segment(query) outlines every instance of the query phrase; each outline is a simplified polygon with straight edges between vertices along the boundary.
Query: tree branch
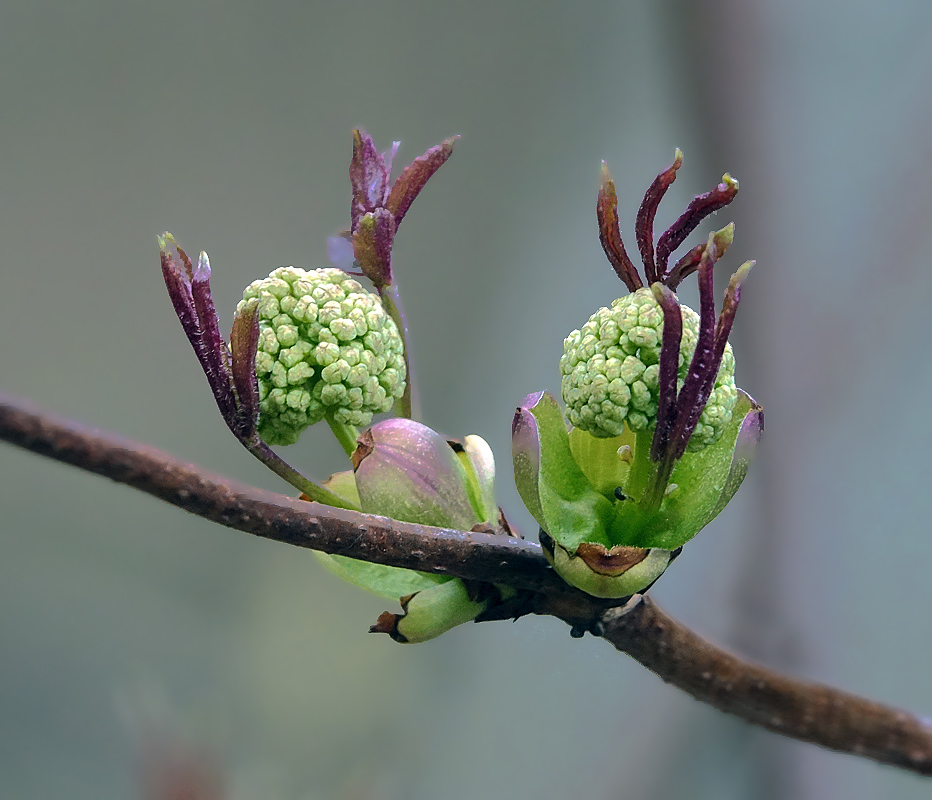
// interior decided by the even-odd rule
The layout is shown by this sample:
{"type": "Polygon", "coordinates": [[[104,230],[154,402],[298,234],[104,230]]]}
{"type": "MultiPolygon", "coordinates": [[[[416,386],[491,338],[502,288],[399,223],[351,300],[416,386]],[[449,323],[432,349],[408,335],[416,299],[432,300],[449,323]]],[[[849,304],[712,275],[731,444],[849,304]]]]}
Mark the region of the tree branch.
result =
{"type": "Polygon", "coordinates": [[[674,686],[724,712],[783,735],[927,775],[932,775],[932,724],[913,715],[834,688],[785,676],[744,660],[709,643],[668,616],[647,597],[635,596],[627,607],[607,610],[595,627],[594,632],[674,686]]]}
{"type": "Polygon", "coordinates": [[[506,583],[521,589],[559,593],[569,588],[551,571],[537,544],[495,535],[439,529],[322,505],[239,484],[175,459],[151,447],[58,418],[0,393],[0,440],[127,485],[221,525],[272,540],[372,562],[481,581],[506,583]]]}
{"type": "Polygon", "coordinates": [[[646,597],[636,596],[623,607],[613,607],[569,587],[552,571],[535,543],[491,535],[434,528],[324,506],[237,484],[199,470],[144,445],[93,430],[39,411],[28,403],[0,394],[0,440],[125,484],[222,525],[273,540],[383,564],[508,585],[534,593],[531,606],[536,613],[555,615],[571,624],[576,635],[587,630],[603,638],[671,684],[713,707],[783,735],[932,776],[932,725],[912,715],[836,689],[783,676],[743,660],[712,645],[665,614],[646,597]]]}

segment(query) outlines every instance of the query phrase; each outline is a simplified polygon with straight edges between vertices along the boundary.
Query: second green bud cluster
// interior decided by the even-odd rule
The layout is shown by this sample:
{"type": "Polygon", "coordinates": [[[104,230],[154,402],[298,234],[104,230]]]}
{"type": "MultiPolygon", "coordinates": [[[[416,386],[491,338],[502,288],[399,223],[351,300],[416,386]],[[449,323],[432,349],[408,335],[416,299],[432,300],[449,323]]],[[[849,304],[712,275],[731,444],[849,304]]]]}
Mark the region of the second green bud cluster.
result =
{"type": "Polygon", "coordinates": [[[687,542],[725,507],[742,481],[764,423],[761,408],[734,384],[735,359],[728,338],[750,262],[741,266],[731,278],[720,315],[715,317],[712,268],[733,242],[733,224],[715,232],[671,266],[668,259],[698,223],[733,199],[739,186],[727,173],[715,190],[695,198],[681,217],[654,242],[653,221],[658,205],[683,161],[678,150],[673,164],[652,182],[638,211],[635,233],[644,269],[644,280],[628,256],[621,238],[614,185],[605,165],[597,209],[603,251],[630,293],[595,312],[583,326],[566,336],[560,366],[566,419],[555,399],[543,391],[526,396],[513,419],[514,474],[519,494],[541,528],[541,543],[548,558],[565,581],[596,597],[621,598],[648,589],[687,542]],[[681,304],[674,293],[683,279],[694,272],[699,278],[700,314],[681,304]]]}
{"type": "MultiPolygon", "coordinates": [[[[561,389],[569,423],[600,438],[619,437],[626,428],[635,433],[655,429],[659,403],[659,365],[664,323],[663,311],[650,289],[642,288],[596,311],[581,329],[572,331],[566,338],[560,365],[562,377],[561,389]]],[[[738,395],[734,379],[735,362],[731,346],[727,342],[711,393],[690,439],[688,449],[694,451],[718,440],[730,420],[738,395]]],[[[682,305],[682,332],[677,363],[677,390],[681,389],[694,354],[699,334],[699,314],[682,305]]]]}

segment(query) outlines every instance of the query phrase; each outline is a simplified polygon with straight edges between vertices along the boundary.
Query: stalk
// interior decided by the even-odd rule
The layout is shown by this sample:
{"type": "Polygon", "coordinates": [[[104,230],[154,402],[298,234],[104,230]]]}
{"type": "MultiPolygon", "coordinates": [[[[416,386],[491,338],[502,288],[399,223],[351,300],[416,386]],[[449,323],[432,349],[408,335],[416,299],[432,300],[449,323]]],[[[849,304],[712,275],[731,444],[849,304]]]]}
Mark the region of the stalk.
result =
{"type": "Polygon", "coordinates": [[[404,348],[404,358],[406,370],[406,381],[404,393],[400,399],[396,401],[394,411],[397,416],[417,420],[421,420],[420,405],[417,394],[408,343],[408,328],[401,301],[400,291],[396,283],[379,287],[378,292],[386,312],[395,323],[403,342],[404,348]]]}
{"type": "Polygon", "coordinates": [[[357,439],[359,435],[358,429],[354,426],[337,422],[328,414],[325,418],[331,430],[349,458],[351,458],[357,447],[357,439]]]}
{"type": "Polygon", "coordinates": [[[306,496],[310,500],[334,507],[359,511],[360,509],[338,495],[311,481],[299,473],[273,451],[267,444],[257,437],[250,441],[242,440],[247,450],[272,471],[306,496]]]}

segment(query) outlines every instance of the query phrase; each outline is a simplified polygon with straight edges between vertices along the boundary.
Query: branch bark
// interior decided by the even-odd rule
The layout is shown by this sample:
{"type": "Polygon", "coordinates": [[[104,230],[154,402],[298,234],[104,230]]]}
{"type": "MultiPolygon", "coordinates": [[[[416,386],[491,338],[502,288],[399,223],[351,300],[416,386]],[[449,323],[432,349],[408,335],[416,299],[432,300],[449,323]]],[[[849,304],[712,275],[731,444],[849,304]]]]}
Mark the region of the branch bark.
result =
{"type": "Polygon", "coordinates": [[[628,607],[605,611],[594,632],[659,676],[662,680],[723,711],[782,735],[932,776],[932,728],[928,720],[834,688],[785,676],[744,660],[713,645],[665,614],[647,597],[635,596],[628,607]]]}
{"type": "Polygon", "coordinates": [[[154,449],[41,412],[31,404],[0,394],[0,440],[130,486],[196,515],[228,527],[277,541],[383,564],[508,585],[533,593],[532,607],[536,613],[551,614],[569,622],[577,634],[587,631],[603,638],[668,682],[699,700],[756,725],[790,737],[926,775],[932,775],[932,724],[911,714],[833,688],[781,675],[721,650],[671,618],[646,597],[636,596],[623,606],[612,606],[568,587],[550,568],[537,544],[498,536],[434,528],[324,506],[237,484],[202,471],[154,449]]]}

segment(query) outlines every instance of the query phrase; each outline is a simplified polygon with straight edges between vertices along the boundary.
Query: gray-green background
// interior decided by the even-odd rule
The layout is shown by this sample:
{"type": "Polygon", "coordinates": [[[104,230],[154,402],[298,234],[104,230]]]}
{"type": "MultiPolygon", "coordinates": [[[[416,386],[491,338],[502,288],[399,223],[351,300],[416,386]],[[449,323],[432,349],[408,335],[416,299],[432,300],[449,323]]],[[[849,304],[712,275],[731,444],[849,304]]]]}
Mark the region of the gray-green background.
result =
{"type": "MultiPolygon", "coordinates": [[[[200,465],[267,488],[287,490],[234,442],[221,421],[161,284],[155,235],[169,228],[190,251],[208,250],[225,328],[242,287],[280,265],[325,266],[325,238],[347,224],[350,130],[364,125],[384,147],[401,138],[404,163],[449,134],[462,134],[454,156],[415,203],[398,236],[394,260],[408,307],[427,423],[453,436],[480,432],[498,453],[501,502],[522,529],[534,531],[510,484],[509,427],[514,406],[528,391],[557,388],[562,336],[623,291],[597,245],[594,212],[600,158],[611,163],[628,243],[640,193],[680,146],[687,161],[657,220],[664,224],[728,170],[742,182],[739,198],[716,222],[737,221],[737,240],[721,269],[755,258],[734,334],[739,383],[766,407],[767,428],[758,460],[736,501],[685,552],[652,593],[665,608],[716,641],[762,661],[923,713],[932,710],[928,453],[932,380],[928,360],[932,186],[929,163],[932,8],[927,2],[530,2],[57,2],[0,5],[0,387],[69,416],[146,441],[200,465]]],[[[572,641],[564,624],[547,619],[465,626],[430,644],[405,648],[364,632],[386,604],[325,575],[309,553],[227,531],[106,481],[0,447],[0,797],[116,799],[139,796],[138,761],[148,737],[216,757],[231,799],[474,798],[920,798],[930,791],[921,779],[751,729],[689,699],[597,640],[572,641]]],[[[286,455],[320,479],[343,464],[325,431],[313,431],[286,455]]]]}

